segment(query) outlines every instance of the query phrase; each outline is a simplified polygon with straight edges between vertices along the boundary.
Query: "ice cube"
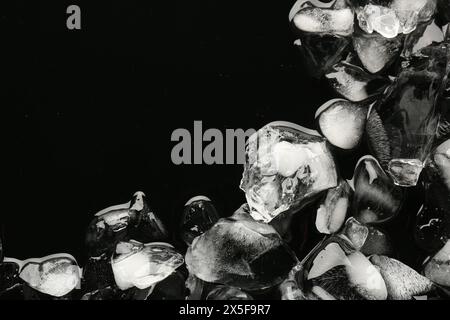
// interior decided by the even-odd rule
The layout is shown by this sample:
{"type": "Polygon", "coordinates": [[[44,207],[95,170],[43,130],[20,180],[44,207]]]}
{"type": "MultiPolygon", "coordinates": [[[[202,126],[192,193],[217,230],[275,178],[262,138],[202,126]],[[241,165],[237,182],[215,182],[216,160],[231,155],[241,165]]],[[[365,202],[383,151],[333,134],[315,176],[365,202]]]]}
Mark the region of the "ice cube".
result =
{"type": "Polygon", "coordinates": [[[353,216],[358,220],[363,223],[373,224],[378,223],[383,223],[390,220],[395,217],[400,209],[403,202],[403,191],[400,187],[396,186],[383,170],[376,159],[370,156],[365,156],[359,160],[355,168],[353,179],[350,184],[354,189],[354,195],[352,205],[353,216]]]}
{"type": "Polygon", "coordinates": [[[399,56],[402,45],[401,39],[399,37],[387,38],[377,33],[369,34],[362,32],[355,32],[353,39],[353,46],[359,58],[365,69],[372,73],[377,73],[387,68],[399,56]]]}
{"type": "Polygon", "coordinates": [[[304,32],[322,34],[329,34],[341,36],[350,36],[353,32],[353,23],[354,21],[352,8],[332,9],[325,9],[311,6],[302,9],[294,16],[293,21],[294,25],[301,31],[304,32]]]}
{"type": "Polygon", "coordinates": [[[116,252],[112,258],[111,264],[117,286],[122,290],[125,290],[134,287],[141,289],[145,289],[153,286],[167,277],[184,263],[183,257],[169,244],[165,243],[153,243],[143,244],[136,241],[121,242],[117,245],[116,252]]]}
{"type": "Polygon", "coordinates": [[[202,196],[198,196],[191,199],[185,204],[181,221],[181,237],[186,244],[189,245],[191,244],[194,238],[202,234],[218,221],[219,215],[213,204],[209,198],[202,196]]]}
{"type": "Polygon", "coordinates": [[[246,194],[247,201],[251,210],[251,214],[254,219],[269,222],[282,212],[289,210],[297,210],[308,200],[321,192],[337,185],[337,176],[333,159],[326,144],[326,140],[315,131],[303,128],[292,123],[280,122],[274,122],[265,126],[249,138],[246,151],[247,155],[241,184],[241,188],[246,194]],[[267,166],[273,169],[268,173],[267,166]]]}
{"type": "Polygon", "coordinates": [[[360,250],[364,245],[368,237],[369,233],[369,228],[365,225],[358,221],[354,217],[350,217],[346,222],[342,234],[346,236],[352,243],[356,250],[360,250]]]}
{"type": "Polygon", "coordinates": [[[311,291],[318,299],[327,300],[359,300],[363,299],[374,300],[382,300],[386,299],[387,294],[385,285],[383,279],[377,270],[363,254],[355,250],[352,245],[345,237],[339,236],[334,236],[323,241],[304,259],[304,276],[298,275],[299,282],[303,276],[305,289],[311,291]]]}
{"type": "Polygon", "coordinates": [[[65,254],[56,254],[36,259],[34,258],[26,260],[22,262],[19,276],[27,285],[39,292],[56,297],[61,297],[66,295],[76,288],[80,286],[80,270],[75,259],[71,255],[65,254]]]}
{"type": "Polygon", "coordinates": [[[132,238],[142,242],[159,241],[167,240],[168,234],[162,222],[148,206],[144,192],[136,192],[133,196],[132,200],[126,203],[109,207],[98,212],[90,224],[87,232],[85,241],[89,251],[90,256],[97,257],[105,253],[112,253],[116,245],[119,241],[131,239],[132,238]]]}
{"type": "Polygon", "coordinates": [[[372,33],[375,31],[382,35],[383,37],[388,38],[394,38],[398,35],[401,30],[400,22],[394,10],[385,7],[368,4],[358,11],[357,16],[361,28],[368,33],[372,33]]]}
{"type": "Polygon", "coordinates": [[[236,220],[232,218],[222,218],[213,227],[195,239],[186,254],[186,264],[189,272],[202,280],[208,282],[224,284],[241,288],[245,290],[261,290],[275,286],[282,282],[297,261],[294,254],[284,243],[273,227],[267,224],[248,219],[236,220]]]}
{"type": "Polygon", "coordinates": [[[350,203],[351,190],[346,181],[341,180],[337,187],[328,190],[327,195],[324,201],[317,210],[316,221],[316,228],[320,233],[329,234],[334,233],[340,230],[345,220],[350,203]]]}
{"type": "Polygon", "coordinates": [[[332,99],[321,106],[316,112],[316,116],[320,130],[330,143],[335,146],[342,149],[352,149],[358,146],[364,132],[365,125],[369,107],[368,103],[355,103],[342,99],[332,99]]]}

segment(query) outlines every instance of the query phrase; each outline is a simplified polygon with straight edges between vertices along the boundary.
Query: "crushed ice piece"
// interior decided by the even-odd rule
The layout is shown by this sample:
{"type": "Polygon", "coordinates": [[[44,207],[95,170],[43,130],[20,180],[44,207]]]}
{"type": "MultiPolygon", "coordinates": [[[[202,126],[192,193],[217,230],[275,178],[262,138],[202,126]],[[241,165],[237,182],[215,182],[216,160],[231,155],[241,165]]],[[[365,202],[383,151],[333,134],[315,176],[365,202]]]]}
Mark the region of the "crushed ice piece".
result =
{"type": "Polygon", "coordinates": [[[181,231],[181,237],[186,244],[190,245],[195,237],[199,236],[207,230],[219,220],[219,215],[213,204],[209,198],[202,196],[198,196],[189,200],[184,206],[180,229],[181,231]]]}
{"type": "Polygon", "coordinates": [[[353,32],[353,26],[354,20],[352,8],[330,9],[308,6],[297,12],[293,19],[293,23],[300,31],[304,32],[322,34],[329,34],[341,36],[350,36],[353,32]]]}
{"type": "Polygon", "coordinates": [[[332,99],[321,106],[316,112],[316,116],[321,132],[331,144],[339,148],[348,150],[356,147],[359,143],[363,135],[368,112],[369,108],[368,104],[350,102],[344,99],[332,99]]]}
{"type": "Polygon", "coordinates": [[[387,38],[377,33],[370,34],[362,32],[355,32],[353,39],[353,46],[359,58],[365,69],[371,73],[376,73],[380,72],[389,66],[396,58],[399,54],[403,42],[397,37],[391,38],[387,38]]]}
{"type": "Polygon", "coordinates": [[[272,226],[268,224],[255,221],[250,218],[236,220],[232,218],[222,218],[210,229],[195,239],[186,252],[186,263],[189,273],[206,282],[217,283],[238,287],[245,290],[263,290],[277,285],[283,281],[297,261],[295,256],[272,226]]]}
{"type": "Polygon", "coordinates": [[[316,221],[316,228],[320,233],[329,234],[337,232],[342,226],[345,220],[350,203],[351,190],[346,181],[341,180],[338,186],[328,190],[327,195],[324,201],[317,210],[316,221]]]}
{"type": "Polygon", "coordinates": [[[71,256],[67,254],[56,254],[37,259],[33,258],[22,261],[19,276],[24,282],[32,288],[40,292],[51,296],[58,297],[65,296],[80,285],[80,270],[75,259],[71,256]]]}
{"type": "Polygon", "coordinates": [[[183,256],[177,252],[170,244],[157,242],[153,243],[143,244],[136,241],[120,242],[117,246],[117,250],[112,258],[111,263],[114,276],[117,285],[122,291],[133,287],[140,289],[145,289],[153,286],[167,277],[184,263],[183,256]]]}
{"type": "Polygon", "coordinates": [[[360,159],[356,165],[352,183],[354,190],[354,195],[352,205],[353,216],[359,221],[363,223],[383,223],[390,220],[396,216],[402,205],[404,195],[402,189],[394,184],[390,178],[383,170],[377,160],[371,156],[365,156],[360,159]]]}
{"type": "Polygon", "coordinates": [[[274,122],[265,126],[249,138],[246,150],[247,156],[240,188],[245,192],[247,201],[251,209],[250,213],[254,219],[269,222],[283,211],[299,209],[309,198],[337,185],[337,175],[335,165],[331,154],[326,144],[326,140],[315,131],[307,129],[291,123],[283,122],[274,122]]]}

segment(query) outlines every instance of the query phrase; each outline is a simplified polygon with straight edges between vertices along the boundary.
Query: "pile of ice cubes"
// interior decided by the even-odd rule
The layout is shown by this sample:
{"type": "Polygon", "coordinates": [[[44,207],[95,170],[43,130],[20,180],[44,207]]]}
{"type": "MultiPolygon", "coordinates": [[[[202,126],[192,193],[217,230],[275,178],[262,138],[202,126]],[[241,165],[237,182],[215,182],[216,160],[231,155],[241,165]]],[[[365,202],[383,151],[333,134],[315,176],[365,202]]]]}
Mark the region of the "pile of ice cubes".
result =
{"type": "Polygon", "coordinates": [[[208,197],[198,196],[186,201],[177,230],[168,230],[158,215],[150,208],[144,192],[136,192],[129,202],[109,207],[95,214],[87,229],[85,240],[88,258],[82,267],[70,254],[55,254],[50,256],[20,260],[5,256],[4,239],[0,239],[0,299],[154,300],[159,299],[204,300],[240,300],[265,299],[300,300],[379,300],[448,299],[450,294],[450,86],[448,78],[450,67],[450,2],[446,0],[338,0],[326,2],[298,0],[289,14],[289,20],[299,38],[295,43],[301,50],[301,58],[311,69],[311,75],[325,79],[336,94],[335,98],[318,107],[316,113],[316,128],[310,130],[292,122],[273,122],[266,125],[249,138],[246,145],[246,159],[240,187],[245,194],[246,202],[233,213],[220,213],[208,197]],[[347,177],[339,167],[338,156],[356,154],[357,150],[368,150],[355,165],[352,177],[347,177]],[[411,261],[401,239],[420,251],[421,261],[411,261]],[[420,207],[414,209],[406,203],[417,193],[423,194],[420,207]]]}

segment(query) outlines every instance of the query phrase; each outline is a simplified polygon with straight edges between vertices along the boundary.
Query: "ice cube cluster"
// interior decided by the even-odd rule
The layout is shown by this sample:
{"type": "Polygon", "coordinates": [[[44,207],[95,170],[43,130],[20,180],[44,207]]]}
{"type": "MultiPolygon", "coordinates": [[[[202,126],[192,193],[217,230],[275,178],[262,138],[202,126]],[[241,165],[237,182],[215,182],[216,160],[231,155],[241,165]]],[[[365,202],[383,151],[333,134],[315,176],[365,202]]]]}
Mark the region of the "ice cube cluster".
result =
{"type": "Polygon", "coordinates": [[[8,257],[7,239],[0,238],[0,299],[159,300],[243,300],[266,299],[299,300],[445,300],[450,298],[450,86],[448,78],[450,66],[449,0],[338,0],[327,2],[298,0],[289,14],[289,20],[300,39],[294,43],[301,48],[301,57],[312,70],[311,75],[324,78],[336,94],[335,98],[317,107],[315,129],[308,129],[292,122],[270,122],[248,138],[242,178],[239,185],[247,201],[234,212],[219,212],[210,197],[198,196],[188,199],[181,211],[177,230],[168,229],[143,192],[136,192],[128,202],[108,207],[93,215],[85,236],[87,259],[81,266],[72,255],[65,253],[23,260],[8,257]],[[346,176],[339,160],[355,153],[367,149],[367,154],[357,158],[352,177],[346,176]],[[418,208],[408,205],[408,200],[422,194],[418,208]],[[405,242],[413,244],[405,251],[405,242]]]}

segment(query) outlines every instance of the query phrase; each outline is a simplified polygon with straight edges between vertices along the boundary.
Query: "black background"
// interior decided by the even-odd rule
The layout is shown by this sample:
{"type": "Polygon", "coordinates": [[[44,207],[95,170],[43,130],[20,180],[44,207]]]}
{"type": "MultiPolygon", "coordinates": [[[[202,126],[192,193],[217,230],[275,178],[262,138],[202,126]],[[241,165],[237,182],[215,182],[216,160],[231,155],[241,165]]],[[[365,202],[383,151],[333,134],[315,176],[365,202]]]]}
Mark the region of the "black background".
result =
{"type": "MultiPolygon", "coordinates": [[[[32,1],[16,1],[2,5],[1,16],[5,78],[7,83],[2,90],[6,138],[5,158],[10,162],[4,169],[5,206],[1,213],[7,255],[23,259],[58,252],[68,252],[83,260],[84,231],[94,213],[110,205],[127,202],[135,191],[142,190],[148,195],[151,205],[163,220],[173,229],[185,201],[195,194],[209,195],[223,215],[229,215],[246,200],[239,187],[242,165],[173,165],[169,154],[175,143],[170,141],[172,131],[177,128],[185,128],[192,132],[194,120],[202,120],[204,129],[211,128],[258,128],[271,121],[286,120],[312,128],[315,109],[331,97],[329,90],[318,81],[309,77],[293,44],[294,36],[288,22],[288,12],[294,1],[273,1],[261,0],[123,1],[32,1]],[[69,31],[66,27],[66,9],[69,4],[79,4],[82,12],[82,30],[69,31]]],[[[357,155],[346,155],[339,159],[348,178],[357,155]]]]}

